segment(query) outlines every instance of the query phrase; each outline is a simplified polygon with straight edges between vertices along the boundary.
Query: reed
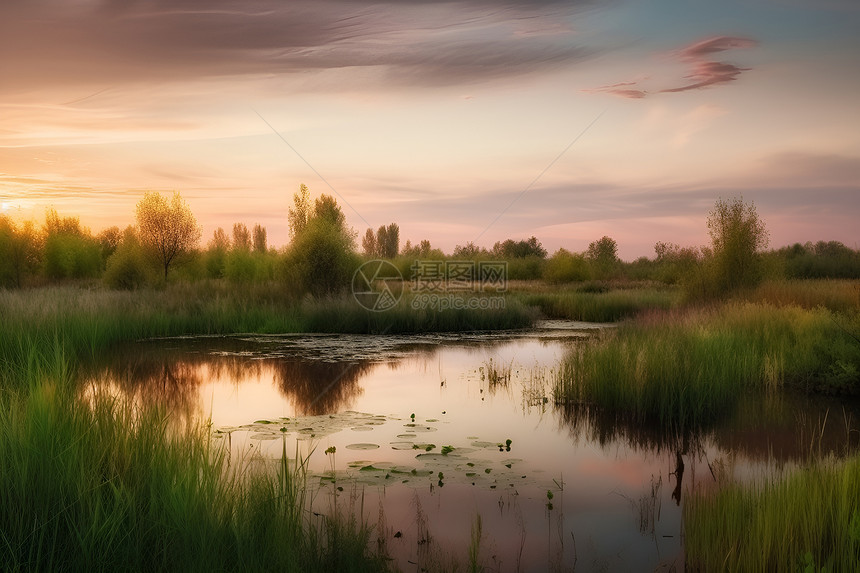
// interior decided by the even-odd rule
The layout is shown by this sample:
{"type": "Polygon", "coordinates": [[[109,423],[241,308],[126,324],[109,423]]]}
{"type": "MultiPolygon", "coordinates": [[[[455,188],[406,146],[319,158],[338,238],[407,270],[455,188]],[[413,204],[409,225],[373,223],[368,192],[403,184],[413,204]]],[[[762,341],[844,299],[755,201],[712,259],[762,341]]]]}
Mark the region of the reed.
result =
{"type": "Polygon", "coordinates": [[[788,383],[810,391],[846,394],[860,393],[860,343],[854,333],[860,331],[858,315],[836,315],[822,308],[813,310],[746,303],[730,303],[721,306],[645,314],[603,334],[600,340],[574,348],[563,363],[555,388],[556,403],[589,405],[620,414],[638,422],[656,423],[659,427],[681,433],[701,427],[729,415],[744,396],[751,392],[774,390],[788,383]]]}
{"type": "Polygon", "coordinates": [[[843,312],[860,309],[860,281],[856,280],[794,280],[766,281],[751,291],[741,295],[744,300],[776,306],[798,306],[809,309],[823,307],[836,312],[843,312]]]}
{"type": "Polygon", "coordinates": [[[369,527],[356,522],[333,519],[316,522],[304,500],[305,476],[301,464],[289,463],[285,454],[277,470],[252,472],[246,464],[230,464],[224,451],[212,444],[207,427],[201,424],[176,432],[165,413],[156,409],[136,410],[130,402],[96,394],[83,403],[73,381],[73,369],[63,341],[54,337],[21,349],[24,367],[18,374],[19,387],[5,386],[0,394],[0,530],[2,534],[0,569],[7,571],[52,570],[113,571],[117,570],[212,571],[260,570],[309,571],[373,571],[386,569],[384,560],[368,551],[369,527]]]}
{"type": "Polygon", "coordinates": [[[243,333],[286,333],[309,332],[362,333],[396,333],[514,329],[531,326],[537,313],[515,300],[506,300],[503,308],[413,309],[409,295],[395,307],[384,312],[366,310],[350,297],[297,300],[274,285],[253,285],[241,288],[222,281],[209,281],[191,285],[177,284],[162,290],[127,292],[61,287],[15,291],[0,290],[0,315],[3,319],[3,327],[0,331],[0,374],[4,380],[12,380],[25,366],[25,349],[40,345],[41,341],[55,338],[62,341],[70,358],[78,360],[96,356],[116,343],[154,337],[243,333]]]}
{"type": "Polygon", "coordinates": [[[788,475],[753,484],[731,482],[710,490],[695,490],[688,498],[682,511],[685,536],[685,557],[688,569],[706,571],[856,571],[860,566],[860,456],[845,461],[819,460],[788,475]]]}
{"type": "Polygon", "coordinates": [[[671,289],[642,288],[640,289],[618,289],[605,292],[591,292],[567,291],[518,294],[518,298],[525,305],[537,307],[547,318],[576,320],[595,322],[613,322],[634,316],[644,311],[657,309],[666,310],[678,305],[681,296],[679,291],[671,289]]]}
{"type": "Polygon", "coordinates": [[[248,570],[322,571],[384,571],[387,562],[369,551],[370,528],[352,518],[317,518],[308,510],[304,469],[283,456],[279,467],[253,471],[253,465],[230,459],[211,440],[206,424],[178,427],[162,409],[134,407],[131,400],[80,391],[76,379],[78,364],[121,341],[153,336],[259,330],[287,331],[299,329],[298,311],[276,296],[251,301],[217,291],[196,296],[177,290],[124,293],[64,288],[0,293],[0,460],[0,571],[57,570],[127,570],[225,571],[248,570]]]}

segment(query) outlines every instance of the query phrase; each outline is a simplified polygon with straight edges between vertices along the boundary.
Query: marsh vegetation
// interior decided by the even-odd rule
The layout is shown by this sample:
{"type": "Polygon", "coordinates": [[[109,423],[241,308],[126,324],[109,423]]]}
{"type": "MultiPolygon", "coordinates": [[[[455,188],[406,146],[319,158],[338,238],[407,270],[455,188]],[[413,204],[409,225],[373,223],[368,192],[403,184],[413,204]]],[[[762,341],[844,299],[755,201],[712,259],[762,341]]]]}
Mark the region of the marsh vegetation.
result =
{"type": "Polygon", "coordinates": [[[547,253],[536,239],[498,242],[491,251],[467,243],[448,256],[424,241],[400,249],[396,223],[365,233],[363,258],[334,198],[322,196],[313,202],[306,187],[293,198],[291,246],[272,250],[263,227],[216,230],[205,250],[196,246],[199,228],[177,193],[172,202],[150,195],[138,209],[138,225],[93,235],[75,219],[49,212],[43,225],[0,219],[0,434],[3,570],[93,569],[260,570],[380,570],[417,559],[430,569],[495,567],[538,555],[546,568],[587,559],[592,567],[622,568],[631,561],[611,562],[612,518],[587,547],[575,537],[590,521],[581,511],[595,496],[582,468],[609,467],[594,483],[620,470],[603,459],[611,449],[637,468],[639,487],[618,486],[620,505],[601,505],[609,516],[623,511],[634,533],[657,547],[656,565],[680,565],[681,554],[689,567],[702,570],[851,569],[860,559],[857,459],[860,367],[860,256],[845,245],[822,242],[767,251],[767,233],[750,204],[720,201],[709,216],[712,244],[699,249],[658,242],[655,259],[621,262],[613,239],[603,236],[582,252],[547,253]],[[503,307],[436,310],[418,306],[410,281],[418,258],[433,262],[506,261],[511,279],[504,292],[470,292],[470,297],[505,296],[503,307]],[[221,423],[200,404],[214,372],[240,388],[251,374],[274,388],[269,403],[291,409],[221,423]],[[348,291],[355,269],[369,257],[383,257],[401,272],[397,305],[381,313],[362,308],[348,291]],[[477,494],[469,529],[458,533],[470,546],[445,545],[447,515],[427,495],[461,502],[470,490],[491,492],[493,499],[477,494]],[[506,553],[492,540],[526,539],[525,515],[547,527],[547,548],[522,541],[517,555],[506,553]],[[158,225],[174,220],[184,228],[180,243],[165,245],[158,225]],[[403,504],[414,509],[414,528],[389,530],[403,504]],[[516,353],[525,348],[536,356],[552,348],[552,357],[539,364],[516,353]],[[500,509],[513,533],[486,517],[500,509]],[[364,500],[384,508],[371,519],[364,500]],[[353,440],[350,432],[372,432],[353,440]]]}

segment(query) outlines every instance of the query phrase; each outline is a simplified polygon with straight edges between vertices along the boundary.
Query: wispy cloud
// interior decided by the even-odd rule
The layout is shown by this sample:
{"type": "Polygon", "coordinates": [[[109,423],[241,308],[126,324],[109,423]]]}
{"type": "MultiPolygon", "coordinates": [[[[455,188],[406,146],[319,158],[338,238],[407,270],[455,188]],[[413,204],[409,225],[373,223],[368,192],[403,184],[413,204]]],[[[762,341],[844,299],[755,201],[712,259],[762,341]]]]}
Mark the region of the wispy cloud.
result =
{"type": "Polygon", "coordinates": [[[4,92],[42,86],[75,85],[91,86],[92,92],[119,83],[268,74],[291,74],[357,68],[373,72],[390,81],[448,84],[517,75],[581,60],[589,52],[572,42],[571,18],[594,3],[588,0],[500,1],[476,0],[383,2],[367,0],[250,0],[239,3],[229,0],[152,0],[145,2],[110,0],[74,4],[58,0],[29,1],[7,0],[0,9],[0,52],[16,55],[0,62],[4,92]]]}
{"type": "Polygon", "coordinates": [[[758,45],[756,41],[748,38],[732,36],[717,36],[694,43],[675,52],[673,56],[687,67],[688,73],[678,80],[679,85],[652,90],[647,90],[641,85],[642,80],[618,83],[585,90],[592,93],[600,92],[627,98],[641,99],[657,93],[675,93],[702,89],[735,81],[744,72],[751,70],[751,68],[741,67],[734,64],[715,60],[715,55],[728,50],[738,48],[751,48],[758,45]]]}

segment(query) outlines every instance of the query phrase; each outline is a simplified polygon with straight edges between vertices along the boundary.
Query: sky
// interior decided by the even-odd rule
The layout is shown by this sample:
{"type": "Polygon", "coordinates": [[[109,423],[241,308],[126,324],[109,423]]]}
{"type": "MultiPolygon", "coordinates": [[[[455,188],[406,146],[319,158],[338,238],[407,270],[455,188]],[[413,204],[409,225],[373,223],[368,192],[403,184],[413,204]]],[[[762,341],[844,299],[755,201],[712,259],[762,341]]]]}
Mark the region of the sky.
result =
{"type": "Polygon", "coordinates": [[[860,4],[853,0],[451,0],[242,0],[4,0],[0,6],[0,214],[41,221],[48,206],[65,215],[76,215],[93,231],[134,223],[134,207],[146,191],[181,192],[203,227],[204,243],[218,226],[263,224],[274,247],[288,243],[287,211],[300,184],[337,198],[356,233],[396,221],[403,241],[427,239],[447,252],[470,241],[490,248],[496,241],[536,236],[551,253],[560,247],[579,252],[604,234],[616,239],[622,259],[651,256],[657,240],[695,246],[708,243],[706,216],[718,198],[751,200],[769,229],[772,247],[807,241],[836,240],[860,249],[860,4]]]}

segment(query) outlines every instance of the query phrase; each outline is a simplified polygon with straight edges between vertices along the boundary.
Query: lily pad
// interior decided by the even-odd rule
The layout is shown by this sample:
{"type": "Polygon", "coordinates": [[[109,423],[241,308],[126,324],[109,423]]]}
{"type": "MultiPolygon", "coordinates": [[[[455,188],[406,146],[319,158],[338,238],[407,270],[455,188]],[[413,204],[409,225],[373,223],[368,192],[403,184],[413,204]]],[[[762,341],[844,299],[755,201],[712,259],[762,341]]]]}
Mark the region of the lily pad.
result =
{"type": "Polygon", "coordinates": [[[413,450],[413,442],[401,441],[399,442],[391,442],[390,444],[392,449],[397,450],[413,450]]]}
{"type": "Polygon", "coordinates": [[[350,444],[346,446],[345,445],[346,449],[355,450],[371,450],[378,449],[380,445],[369,443],[356,443],[354,444],[350,444]]]}
{"type": "Polygon", "coordinates": [[[434,432],[437,431],[437,428],[430,426],[423,426],[415,424],[406,424],[405,426],[409,428],[410,431],[420,433],[434,432]]]}
{"type": "Polygon", "coordinates": [[[471,445],[476,448],[488,449],[491,448],[497,448],[498,444],[493,442],[481,441],[474,441],[471,445]]]}

